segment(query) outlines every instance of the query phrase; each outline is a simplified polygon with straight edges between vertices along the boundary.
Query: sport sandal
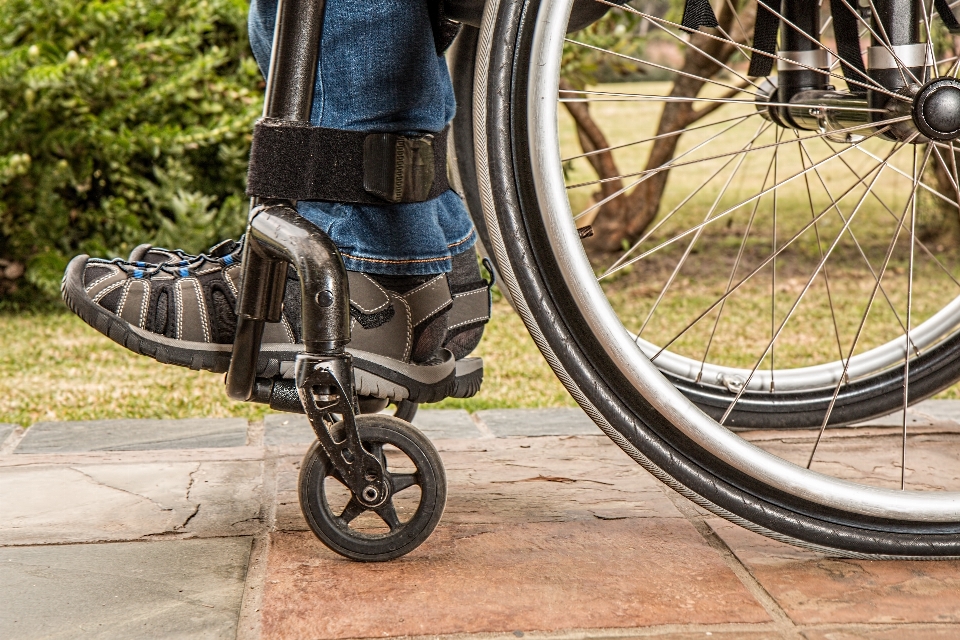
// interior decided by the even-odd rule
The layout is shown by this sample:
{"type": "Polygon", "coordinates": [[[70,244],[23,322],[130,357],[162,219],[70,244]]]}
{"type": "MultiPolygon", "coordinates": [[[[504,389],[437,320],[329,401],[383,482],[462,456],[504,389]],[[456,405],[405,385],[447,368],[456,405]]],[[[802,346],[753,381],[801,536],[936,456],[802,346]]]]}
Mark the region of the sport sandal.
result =
{"type": "MultiPolygon", "coordinates": [[[[447,321],[447,336],[442,346],[452,352],[457,361],[465,359],[479,344],[486,324],[491,318],[491,299],[490,292],[493,282],[483,279],[476,258],[475,251],[465,251],[453,257],[452,269],[447,278],[453,302],[447,321]]],[[[151,265],[179,263],[185,265],[202,256],[188,254],[180,250],[172,250],[141,244],[132,250],[127,261],[140,264],[151,265]]],[[[238,241],[225,240],[213,246],[202,255],[213,258],[240,254],[244,239],[242,235],[238,241]]],[[[477,362],[458,363],[458,378],[483,365],[478,358],[477,362]]]]}
{"type": "MultiPolygon", "coordinates": [[[[216,372],[228,370],[236,322],[235,307],[240,275],[241,243],[235,243],[221,256],[202,255],[191,261],[184,259],[157,265],[119,260],[102,260],[79,256],[70,262],[61,285],[64,300],[85,322],[128,349],[166,363],[216,372]]],[[[353,356],[357,394],[418,402],[433,402],[449,396],[464,397],[477,391],[482,377],[482,362],[473,357],[460,368],[464,378],[457,380],[458,365],[450,352],[439,348],[446,336],[445,321],[453,302],[444,276],[436,276],[403,293],[390,291],[365,274],[350,272],[352,340],[348,348],[353,356]]],[[[290,269],[281,322],[266,326],[258,366],[258,377],[293,376],[295,356],[301,351],[299,283],[290,269]]]]}

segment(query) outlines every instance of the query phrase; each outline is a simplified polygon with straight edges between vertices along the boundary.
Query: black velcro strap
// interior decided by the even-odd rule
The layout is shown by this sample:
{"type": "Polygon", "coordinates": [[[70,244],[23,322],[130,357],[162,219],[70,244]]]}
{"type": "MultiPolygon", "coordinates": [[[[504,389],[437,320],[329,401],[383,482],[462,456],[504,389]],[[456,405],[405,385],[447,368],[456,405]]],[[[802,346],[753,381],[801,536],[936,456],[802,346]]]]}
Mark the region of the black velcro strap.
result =
{"type": "Polygon", "coordinates": [[[753,48],[759,50],[752,53],[748,75],[754,77],[769,76],[773,67],[774,55],[776,51],[777,39],[780,23],[780,18],[775,14],[780,4],[779,0],[758,0],[757,10],[755,23],[753,48]]]}
{"type": "Polygon", "coordinates": [[[681,25],[685,28],[694,31],[698,30],[700,26],[711,28],[719,27],[719,23],[713,10],[709,0],[686,0],[681,25]]]}
{"type": "Polygon", "coordinates": [[[248,174],[247,195],[252,197],[378,205],[428,201],[449,190],[446,167],[448,127],[433,136],[409,137],[392,134],[378,134],[316,127],[303,123],[262,117],[255,125],[248,174]],[[393,189],[377,190],[380,196],[370,193],[365,186],[372,174],[382,186],[389,172],[393,189]],[[432,156],[432,167],[416,167],[409,161],[411,154],[404,155],[411,147],[418,151],[415,155],[416,160],[432,156]],[[365,146],[372,147],[382,161],[379,166],[368,152],[365,165],[365,146]],[[386,142],[395,140],[394,153],[383,153],[386,142]],[[428,141],[432,152],[428,154],[419,152],[428,141]],[[420,178],[432,172],[432,181],[424,183],[420,178]],[[376,144],[367,144],[368,137],[375,138],[376,144]]]}
{"type": "Polygon", "coordinates": [[[831,0],[831,13],[833,17],[833,27],[839,56],[846,64],[842,65],[845,78],[862,82],[868,80],[865,69],[860,48],[858,18],[853,12],[857,9],[851,5],[849,0],[831,0]]]}
{"type": "Polygon", "coordinates": [[[951,34],[960,34],[960,23],[950,7],[950,3],[946,0],[935,0],[935,6],[942,20],[951,34]]]}

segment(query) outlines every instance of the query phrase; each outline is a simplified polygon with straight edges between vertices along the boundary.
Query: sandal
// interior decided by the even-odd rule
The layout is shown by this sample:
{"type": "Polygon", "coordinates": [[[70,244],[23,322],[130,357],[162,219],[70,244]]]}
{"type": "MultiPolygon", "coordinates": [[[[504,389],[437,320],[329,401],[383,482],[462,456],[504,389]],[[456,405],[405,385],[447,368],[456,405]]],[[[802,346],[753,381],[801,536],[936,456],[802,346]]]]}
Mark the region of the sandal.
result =
{"type": "MultiPolygon", "coordinates": [[[[78,256],[68,266],[61,286],[64,301],[87,323],[126,348],[165,363],[216,372],[228,370],[236,324],[235,305],[241,271],[242,243],[228,241],[199,256],[164,250],[170,259],[162,264],[148,264],[144,261],[104,260],[78,256]]],[[[434,276],[406,290],[392,291],[364,273],[348,272],[351,295],[352,339],[349,350],[353,356],[357,395],[431,403],[446,397],[467,397],[478,392],[482,374],[482,360],[470,357],[458,364],[450,351],[440,348],[446,338],[446,325],[453,303],[445,276],[434,276]]],[[[257,370],[260,377],[293,377],[295,355],[301,352],[299,283],[293,269],[289,270],[281,321],[266,326],[257,370]]]]}
{"type": "MultiPolygon", "coordinates": [[[[447,336],[442,346],[452,352],[457,361],[466,358],[479,344],[486,323],[491,319],[491,301],[490,292],[493,282],[483,279],[473,250],[454,255],[452,271],[447,276],[453,303],[447,321],[447,336]]],[[[141,244],[133,249],[128,258],[128,262],[152,265],[178,263],[187,264],[202,257],[185,253],[181,250],[172,250],[155,247],[150,244],[141,244]]],[[[224,240],[208,249],[203,255],[210,257],[221,257],[229,255],[239,255],[244,239],[242,235],[238,241],[224,240]]],[[[460,369],[470,368],[466,363],[460,369]]]]}

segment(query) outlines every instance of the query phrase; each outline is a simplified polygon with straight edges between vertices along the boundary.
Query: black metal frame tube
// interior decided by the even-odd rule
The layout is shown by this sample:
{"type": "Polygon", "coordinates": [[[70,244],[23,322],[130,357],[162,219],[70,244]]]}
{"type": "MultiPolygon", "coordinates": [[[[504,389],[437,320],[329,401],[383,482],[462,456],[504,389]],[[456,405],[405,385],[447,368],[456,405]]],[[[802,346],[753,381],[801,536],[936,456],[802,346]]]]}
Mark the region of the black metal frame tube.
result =
{"type": "MultiPolygon", "coordinates": [[[[867,71],[870,78],[889,91],[913,93],[926,79],[926,64],[913,65],[910,61],[916,54],[916,50],[910,51],[910,45],[920,45],[920,20],[922,9],[921,0],[874,0],[873,5],[875,9],[872,18],[871,46],[867,56],[867,71]],[[907,63],[909,72],[900,68],[899,62],[907,63]],[[895,59],[891,51],[897,54],[895,59]]],[[[885,109],[890,105],[892,98],[883,92],[868,90],[868,100],[872,108],[885,109]]],[[[903,135],[891,131],[883,136],[890,139],[901,139],[903,135]]],[[[874,121],[889,118],[888,114],[879,112],[874,115],[874,121]]]]}
{"type": "MultiPolygon", "coordinates": [[[[876,11],[873,17],[873,27],[874,33],[871,37],[873,48],[882,55],[887,49],[887,45],[896,51],[897,47],[920,44],[920,19],[922,8],[920,4],[921,0],[873,0],[876,11]],[[885,37],[890,42],[885,42],[885,37]]],[[[869,69],[869,75],[889,91],[897,91],[910,84],[921,84],[925,81],[924,65],[912,66],[908,66],[915,79],[898,68],[880,69],[869,69]]]]}
{"type": "MultiPolygon", "coordinates": [[[[226,384],[228,396],[238,400],[250,400],[255,396],[257,364],[265,322],[279,322],[288,265],[294,264],[300,277],[304,344],[308,353],[320,355],[342,355],[349,338],[349,295],[345,269],[336,246],[324,233],[300,217],[292,201],[275,201],[263,204],[253,199],[243,257],[242,283],[237,305],[238,322],[226,384]]],[[[326,0],[279,0],[263,116],[309,124],[318,67],[326,0]]]]}
{"type": "MultiPolygon", "coordinates": [[[[826,69],[828,65],[825,49],[820,44],[820,7],[818,3],[807,0],[783,0],[782,5],[781,38],[779,54],[783,59],[778,60],[778,101],[787,103],[798,93],[805,91],[830,89],[829,76],[803,66],[826,69]],[[786,60],[792,60],[801,64],[795,65],[786,60]]],[[[795,128],[807,128],[803,123],[794,120],[789,109],[781,107],[779,111],[780,119],[795,128]]]]}
{"type": "Polygon", "coordinates": [[[309,122],[320,55],[320,47],[325,9],[325,0],[279,0],[265,98],[264,117],[303,122],[309,122]]]}

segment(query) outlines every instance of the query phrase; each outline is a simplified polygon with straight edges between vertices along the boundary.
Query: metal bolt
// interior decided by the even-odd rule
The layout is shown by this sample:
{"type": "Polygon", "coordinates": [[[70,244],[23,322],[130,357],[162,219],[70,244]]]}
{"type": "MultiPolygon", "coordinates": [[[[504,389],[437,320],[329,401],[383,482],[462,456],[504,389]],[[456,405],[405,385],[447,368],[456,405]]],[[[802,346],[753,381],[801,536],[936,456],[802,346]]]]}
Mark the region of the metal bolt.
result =
{"type": "Polygon", "coordinates": [[[320,290],[316,295],[316,299],[319,306],[324,307],[328,307],[332,305],[334,300],[334,297],[332,292],[328,290],[320,290]]]}
{"type": "Polygon", "coordinates": [[[365,501],[369,503],[376,501],[379,496],[379,493],[375,487],[371,485],[366,486],[362,492],[362,496],[365,501]]]}

